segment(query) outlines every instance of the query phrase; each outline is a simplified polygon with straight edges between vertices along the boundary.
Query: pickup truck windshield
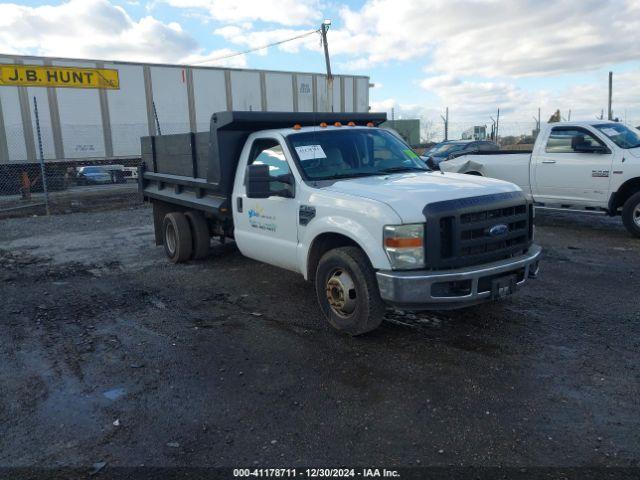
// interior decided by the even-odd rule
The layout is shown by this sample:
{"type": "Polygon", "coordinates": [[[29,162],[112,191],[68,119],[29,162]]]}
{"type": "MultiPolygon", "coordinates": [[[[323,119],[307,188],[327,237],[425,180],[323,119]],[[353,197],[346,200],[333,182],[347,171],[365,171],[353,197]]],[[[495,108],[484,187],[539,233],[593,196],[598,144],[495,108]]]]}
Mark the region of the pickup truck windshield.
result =
{"type": "Polygon", "coordinates": [[[612,123],[610,124],[597,124],[593,126],[605,135],[621,148],[627,149],[640,147],[640,131],[628,127],[622,124],[616,123],[612,123]]]}
{"type": "Polygon", "coordinates": [[[311,180],[322,180],[366,176],[413,171],[429,171],[410,147],[385,130],[344,127],[340,130],[329,130],[290,134],[288,139],[306,177],[311,180]]]}

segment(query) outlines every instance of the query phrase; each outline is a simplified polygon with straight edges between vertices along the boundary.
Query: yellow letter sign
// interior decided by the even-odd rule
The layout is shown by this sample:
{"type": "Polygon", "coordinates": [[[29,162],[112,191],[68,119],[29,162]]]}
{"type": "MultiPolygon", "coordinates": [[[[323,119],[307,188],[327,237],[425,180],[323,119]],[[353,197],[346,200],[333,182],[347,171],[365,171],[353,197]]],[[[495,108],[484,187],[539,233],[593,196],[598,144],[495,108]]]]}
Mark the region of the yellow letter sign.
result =
{"type": "Polygon", "coordinates": [[[0,86],[58,87],[73,88],[114,89],[119,89],[119,78],[117,70],[111,69],[47,66],[20,65],[0,64],[0,86]]]}

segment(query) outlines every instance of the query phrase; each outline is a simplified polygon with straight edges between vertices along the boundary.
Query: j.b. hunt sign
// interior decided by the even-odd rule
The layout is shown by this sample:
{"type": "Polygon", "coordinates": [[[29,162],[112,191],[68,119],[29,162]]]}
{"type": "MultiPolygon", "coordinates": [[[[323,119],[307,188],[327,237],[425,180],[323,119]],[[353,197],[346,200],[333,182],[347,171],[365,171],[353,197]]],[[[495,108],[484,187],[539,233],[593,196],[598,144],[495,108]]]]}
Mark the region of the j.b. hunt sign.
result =
{"type": "Polygon", "coordinates": [[[40,66],[28,65],[0,64],[0,86],[58,87],[69,88],[119,89],[119,80],[118,71],[113,69],[86,68],[74,67],[40,66]]]}

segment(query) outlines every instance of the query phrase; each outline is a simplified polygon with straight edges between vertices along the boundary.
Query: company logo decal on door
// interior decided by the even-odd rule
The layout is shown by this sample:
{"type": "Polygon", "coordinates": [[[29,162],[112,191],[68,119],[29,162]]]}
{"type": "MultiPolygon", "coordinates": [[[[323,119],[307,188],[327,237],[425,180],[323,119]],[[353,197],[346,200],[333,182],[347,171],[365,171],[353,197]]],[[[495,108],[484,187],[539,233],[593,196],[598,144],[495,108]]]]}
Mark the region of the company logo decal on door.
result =
{"type": "Polygon", "coordinates": [[[262,206],[257,204],[249,209],[247,213],[249,218],[249,223],[251,227],[265,231],[274,232],[277,230],[276,217],[274,216],[265,214],[264,210],[262,206]]]}

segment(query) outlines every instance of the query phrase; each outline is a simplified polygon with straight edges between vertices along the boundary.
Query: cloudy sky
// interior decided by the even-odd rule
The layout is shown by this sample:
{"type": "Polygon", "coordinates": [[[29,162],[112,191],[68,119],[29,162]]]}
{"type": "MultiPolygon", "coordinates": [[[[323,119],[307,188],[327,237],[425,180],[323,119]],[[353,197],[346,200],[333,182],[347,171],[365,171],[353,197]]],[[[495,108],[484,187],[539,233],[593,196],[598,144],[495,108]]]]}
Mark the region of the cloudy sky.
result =
{"type": "Polygon", "coordinates": [[[608,70],[614,71],[614,115],[634,125],[640,124],[640,0],[383,0],[335,1],[303,0],[36,0],[10,3],[0,1],[0,52],[139,61],[213,64],[243,67],[324,72],[324,60],[317,34],[254,53],[223,60],[218,57],[286,39],[316,29],[325,17],[333,21],[328,37],[334,72],[366,74],[376,86],[369,92],[373,109],[394,110],[397,117],[420,117],[437,125],[446,105],[450,108],[451,122],[460,125],[485,124],[500,106],[503,125],[530,127],[539,106],[544,120],[556,109],[573,119],[592,119],[606,108],[608,70]]]}

